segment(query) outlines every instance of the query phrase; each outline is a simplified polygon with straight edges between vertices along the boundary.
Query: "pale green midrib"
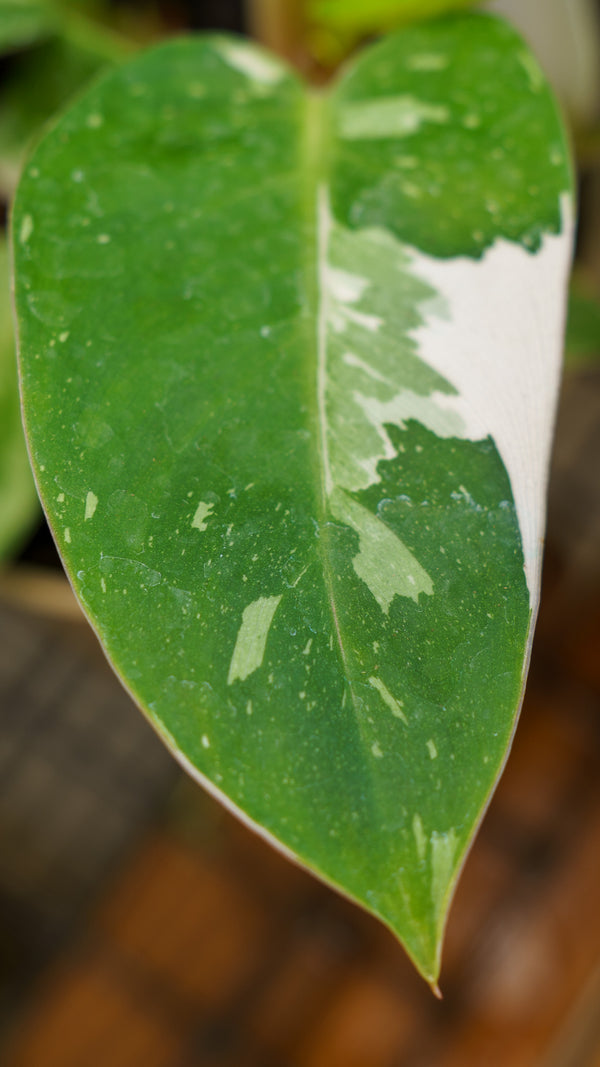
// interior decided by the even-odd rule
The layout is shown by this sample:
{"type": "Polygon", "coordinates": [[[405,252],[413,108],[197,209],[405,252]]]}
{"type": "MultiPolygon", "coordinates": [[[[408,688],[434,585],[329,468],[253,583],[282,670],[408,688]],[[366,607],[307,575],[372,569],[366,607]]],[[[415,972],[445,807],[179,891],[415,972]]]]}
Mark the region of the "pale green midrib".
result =
{"type": "MultiPolygon", "coordinates": [[[[361,702],[356,698],[344,640],[338,617],[335,595],[335,586],[327,540],[323,533],[328,529],[329,518],[326,466],[328,462],[322,404],[323,398],[319,399],[319,335],[315,340],[314,325],[316,319],[318,329],[323,329],[322,300],[320,281],[321,266],[319,253],[323,251],[321,229],[323,192],[328,186],[332,124],[330,120],[330,98],[322,92],[307,91],[304,118],[304,135],[301,158],[302,172],[305,176],[304,190],[305,254],[304,269],[309,313],[306,320],[309,333],[307,340],[309,352],[316,343],[317,355],[314,383],[316,436],[315,467],[320,486],[319,499],[320,536],[318,546],[326,592],[335,628],[340,661],[348,687],[357,733],[361,741],[365,779],[369,784],[370,802],[379,827],[385,826],[385,814],[381,807],[376,773],[369,760],[370,741],[365,735],[359,710],[361,702]]],[[[431,948],[418,923],[415,928],[408,911],[406,916],[412,929],[411,949],[407,949],[417,968],[431,981],[437,976],[432,971],[431,948]],[[417,943],[421,949],[421,956],[416,950],[417,943]]],[[[406,943],[406,932],[391,908],[375,905],[371,901],[369,908],[406,943]]]]}
{"type": "MultiPolygon", "coordinates": [[[[309,308],[312,313],[307,316],[308,327],[311,332],[308,341],[309,349],[316,347],[315,402],[316,440],[317,444],[315,465],[320,486],[319,499],[320,535],[318,545],[327,596],[335,629],[339,654],[344,676],[347,682],[357,730],[366,753],[370,742],[365,738],[359,711],[362,701],[356,698],[344,637],[339,622],[335,593],[335,586],[326,532],[331,521],[328,505],[328,446],[324,421],[324,385],[320,373],[326,369],[321,363],[326,351],[324,347],[325,339],[321,332],[324,328],[321,276],[323,247],[322,220],[323,198],[328,189],[330,148],[333,132],[330,116],[330,95],[322,91],[308,90],[306,94],[305,133],[302,149],[302,173],[306,175],[304,202],[306,241],[305,276],[309,308]],[[313,335],[315,321],[317,325],[317,336],[313,335]]],[[[372,786],[372,801],[378,807],[375,775],[369,774],[372,786]]],[[[367,756],[364,764],[367,774],[369,769],[367,756]]]]}
{"type": "Polygon", "coordinates": [[[309,348],[315,345],[317,355],[315,376],[316,438],[318,442],[316,466],[320,489],[319,495],[320,523],[319,549],[328,599],[336,632],[339,651],[345,677],[349,679],[348,662],[340,629],[334,594],[334,584],[329,554],[323,543],[323,535],[328,519],[326,475],[328,445],[324,434],[320,374],[320,332],[322,328],[322,299],[320,281],[321,233],[319,214],[320,190],[326,185],[328,174],[328,140],[331,136],[329,97],[324,91],[307,90],[305,94],[304,135],[301,151],[302,173],[307,177],[304,184],[305,256],[305,277],[309,308],[314,312],[306,317],[310,332],[309,348]],[[317,337],[312,333],[315,320],[317,324],[317,337]]]}

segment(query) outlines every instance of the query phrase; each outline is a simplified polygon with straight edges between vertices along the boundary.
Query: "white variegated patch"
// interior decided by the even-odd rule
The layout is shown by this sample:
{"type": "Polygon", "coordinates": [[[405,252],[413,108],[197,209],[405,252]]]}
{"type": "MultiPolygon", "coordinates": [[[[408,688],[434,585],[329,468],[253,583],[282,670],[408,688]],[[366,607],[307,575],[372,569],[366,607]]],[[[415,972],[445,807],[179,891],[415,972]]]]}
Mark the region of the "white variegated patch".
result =
{"type": "Polygon", "coordinates": [[[448,315],[426,314],[426,323],[414,333],[421,358],[455,385],[458,395],[445,399],[464,422],[463,436],[473,439],[491,435],[509,474],[521,533],[527,581],[532,600],[537,600],[544,525],[548,469],[562,359],[565,307],[564,294],[568,280],[573,233],[573,213],[569,197],[563,198],[563,226],[560,235],[545,235],[539,252],[533,253],[516,243],[498,239],[479,261],[462,257],[442,261],[411,249],[411,270],[440,293],[448,309],[448,315]]]}
{"type": "Polygon", "coordinates": [[[247,44],[243,40],[237,41],[223,37],[217,42],[215,47],[227,64],[257,83],[268,86],[274,86],[285,77],[287,70],[281,62],[269,53],[257,50],[256,46],[247,44]]]}
{"type": "Polygon", "coordinates": [[[545,236],[538,252],[500,238],[480,259],[461,257],[437,259],[403,244],[384,230],[349,231],[333,220],[324,188],[319,201],[321,307],[319,320],[318,399],[325,492],[334,516],[358,532],[360,549],[353,566],[386,614],[394,596],[433,595],[433,585],[418,561],[383,522],[374,516],[365,524],[346,492],[358,492],[379,481],[378,464],[396,454],[386,427],[415,420],[441,438],[493,439],[509,475],[522,539],[526,574],[532,603],[537,602],[547,475],[562,350],[564,307],[563,295],[569,267],[573,224],[570,202],[564,198],[562,234],[545,236]]]}
{"type": "Polygon", "coordinates": [[[369,140],[385,138],[400,138],[407,137],[417,132],[424,123],[443,124],[449,121],[449,111],[443,103],[433,105],[408,95],[403,95],[348,102],[340,108],[338,134],[343,140],[369,140]]]}

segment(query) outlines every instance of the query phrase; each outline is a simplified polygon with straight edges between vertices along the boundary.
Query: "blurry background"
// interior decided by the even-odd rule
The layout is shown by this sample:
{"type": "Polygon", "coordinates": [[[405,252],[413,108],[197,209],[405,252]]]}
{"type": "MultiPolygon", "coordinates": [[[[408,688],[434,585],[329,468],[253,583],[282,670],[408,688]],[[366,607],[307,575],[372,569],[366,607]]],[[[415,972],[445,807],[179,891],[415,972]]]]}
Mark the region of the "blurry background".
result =
{"type": "MultiPolygon", "coordinates": [[[[435,1001],[392,937],[377,923],[275,854],[186,780],[117,682],[75,604],[36,506],[17,433],[7,283],[0,279],[0,446],[11,461],[0,461],[0,551],[6,559],[0,575],[0,1061],[8,1067],[513,1067],[600,1067],[600,302],[600,6],[589,0],[505,0],[489,6],[510,13],[536,49],[568,112],[578,162],[581,216],[564,379],[552,476],[543,597],[526,700],[512,755],[464,873],[450,919],[442,978],[443,1002],[435,1001]]],[[[133,47],[188,27],[252,31],[320,79],[359,42],[378,32],[366,2],[358,25],[334,26],[318,20],[319,1],[277,0],[152,3],[98,3],[70,0],[69,31],[56,32],[46,4],[20,0],[21,28],[7,32],[18,4],[0,4],[0,198],[7,206],[27,143],[48,115],[102,65],[117,61],[133,47]]]]}

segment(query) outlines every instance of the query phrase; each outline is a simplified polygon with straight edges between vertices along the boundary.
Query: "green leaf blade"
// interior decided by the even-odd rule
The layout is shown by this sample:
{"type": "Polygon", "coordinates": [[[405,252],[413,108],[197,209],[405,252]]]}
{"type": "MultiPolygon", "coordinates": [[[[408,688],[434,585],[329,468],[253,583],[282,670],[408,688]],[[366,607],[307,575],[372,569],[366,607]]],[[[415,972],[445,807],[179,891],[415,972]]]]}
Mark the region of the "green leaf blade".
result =
{"type": "MultiPolygon", "coordinates": [[[[560,196],[570,182],[562,135],[545,87],[537,113],[562,160],[536,221],[528,207],[515,212],[511,170],[494,180],[509,191],[477,240],[472,217],[458,211],[449,225],[433,196],[415,223],[402,208],[403,169],[389,164],[389,146],[428,162],[420,127],[425,121],[446,140],[453,129],[457,151],[443,170],[442,206],[454,195],[466,149],[476,152],[456,114],[464,94],[461,60],[466,36],[482,36],[509,78],[523,46],[496,21],[473,18],[432,27],[427,47],[445,50],[444,123],[436,123],[418,80],[412,89],[417,106],[372,111],[374,101],[404,94],[404,64],[418,39],[408,34],[371,51],[327,97],[307,94],[294,76],[259,50],[228,38],[169,43],[116,72],[76,105],[39,147],[24,175],[14,214],[22,377],[31,449],[52,526],[74,585],[117,670],[163,736],[188,767],[282,847],[391,925],[428,981],[437,979],[442,930],[458,871],[504,759],[518,708],[535,607],[539,482],[531,529],[522,526],[522,495],[499,411],[478,413],[478,390],[469,392],[469,323],[486,332],[470,307],[498,303],[490,349],[503,353],[506,310],[493,281],[477,283],[486,255],[513,255],[522,271],[537,270],[535,247],[551,243],[553,279],[565,271],[569,239],[560,235],[560,196]],[[451,289],[457,268],[481,288],[463,307],[451,289]],[[450,371],[439,351],[446,352],[459,352],[450,371]],[[400,82],[389,85],[391,56],[400,82]]],[[[521,129],[510,100],[494,127],[523,138],[531,113],[525,107],[521,129]]],[[[545,177],[546,162],[529,155],[521,166],[530,184],[545,177]]],[[[471,189],[476,220],[487,182],[485,168],[471,189]]],[[[480,390],[495,373],[496,357],[475,376],[480,390]]],[[[544,448],[531,469],[544,470],[544,448]]]]}
{"type": "Polygon", "coordinates": [[[441,19],[383,39],[351,65],[334,91],[338,111],[336,153],[333,178],[333,212],[351,228],[382,225],[392,229],[401,240],[434,256],[480,255],[499,235],[537,251],[543,234],[561,232],[561,194],[571,182],[564,135],[556,105],[536,60],[507,23],[484,16],[441,19]]]}

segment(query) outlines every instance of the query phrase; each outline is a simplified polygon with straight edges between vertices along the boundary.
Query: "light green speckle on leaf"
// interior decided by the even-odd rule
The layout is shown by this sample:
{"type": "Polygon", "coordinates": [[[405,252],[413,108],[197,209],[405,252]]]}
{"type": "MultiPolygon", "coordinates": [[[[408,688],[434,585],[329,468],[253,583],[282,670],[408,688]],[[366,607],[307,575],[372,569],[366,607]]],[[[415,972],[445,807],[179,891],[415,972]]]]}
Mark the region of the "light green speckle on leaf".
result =
{"type": "Polygon", "coordinates": [[[458,841],[457,834],[453,828],[445,832],[433,832],[431,836],[431,869],[432,873],[431,890],[432,900],[437,910],[441,913],[444,898],[447,893],[449,880],[453,870],[458,841]]]}
{"type": "Polygon", "coordinates": [[[423,52],[425,53],[416,54],[408,59],[407,64],[410,69],[417,71],[436,71],[445,69],[448,65],[448,56],[441,54],[423,52]]]}
{"type": "Polygon", "coordinates": [[[27,243],[33,231],[34,225],[32,216],[28,214],[23,217],[19,234],[19,239],[22,244],[27,243]]]}
{"type": "Polygon", "coordinates": [[[426,859],[427,846],[428,842],[424,831],[420,814],[416,813],[413,817],[412,824],[418,858],[421,863],[426,859]]]}
{"type": "Polygon", "coordinates": [[[390,692],[381,679],[373,676],[369,678],[369,684],[379,692],[384,702],[388,707],[396,718],[400,719],[408,726],[408,721],[402,709],[402,702],[397,700],[390,692]]]}
{"type": "Polygon", "coordinates": [[[201,501],[198,505],[191,524],[193,528],[203,531],[207,529],[207,522],[205,521],[212,513],[214,509],[214,504],[201,501]]]}
{"type": "Polygon", "coordinates": [[[281,599],[281,595],[272,597],[262,597],[247,606],[243,612],[241,625],[237,635],[227,679],[228,686],[237,680],[243,681],[262,665],[268,633],[274,616],[281,599]]]}
{"type": "Polygon", "coordinates": [[[394,596],[410,597],[417,602],[420,593],[432,596],[433,584],[430,577],[411,552],[383,522],[363,506],[341,491],[334,491],[331,500],[332,512],[336,518],[350,526],[359,536],[359,551],[353,559],[353,566],[357,574],[366,584],[384,613],[388,614],[394,596]]]}
{"type": "Polygon", "coordinates": [[[252,80],[270,86],[275,85],[286,76],[286,69],[282,63],[266,52],[260,51],[254,46],[241,41],[236,41],[223,38],[217,43],[217,50],[228,64],[245,75],[252,80]]]}
{"type": "Polygon", "coordinates": [[[91,491],[89,491],[86,497],[84,519],[87,521],[92,519],[97,508],[98,500],[97,496],[91,491]]]}
{"type": "Polygon", "coordinates": [[[425,123],[443,123],[448,121],[449,115],[448,110],[442,105],[432,105],[409,96],[397,96],[349,103],[340,111],[339,126],[339,135],[346,140],[366,140],[388,138],[395,139],[407,137],[416,132],[425,123]]]}

